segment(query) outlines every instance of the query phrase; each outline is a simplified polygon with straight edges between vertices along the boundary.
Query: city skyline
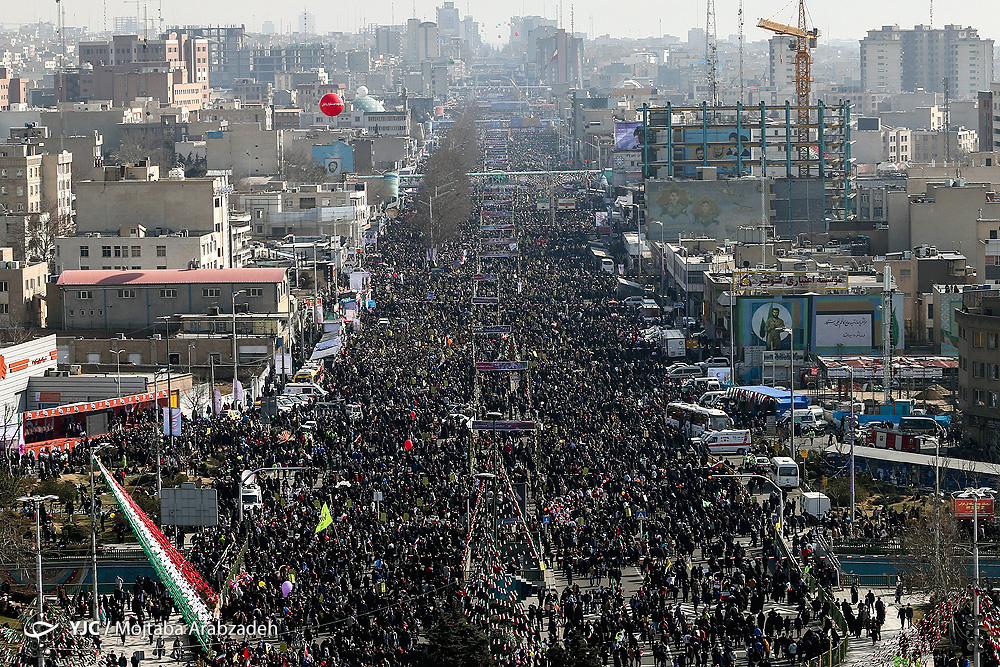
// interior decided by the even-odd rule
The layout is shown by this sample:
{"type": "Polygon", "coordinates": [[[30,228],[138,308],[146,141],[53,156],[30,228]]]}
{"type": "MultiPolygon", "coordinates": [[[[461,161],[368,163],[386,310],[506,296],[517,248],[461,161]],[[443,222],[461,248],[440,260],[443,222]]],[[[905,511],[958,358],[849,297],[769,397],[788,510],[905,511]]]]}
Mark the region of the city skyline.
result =
{"type": "MultiPolygon", "coordinates": [[[[690,28],[705,27],[705,0],[642,13],[642,21],[635,21],[636,13],[623,13],[610,4],[593,0],[529,2],[500,4],[477,0],[460,0],[455,3],[462,15],[471,14],[480,24],[483,41],[495,45],[506,43],[510,35],[509,20],[511,15],[537,15],[560,20],[563,27],[586,33],[591,37],[609,34],[613,37],[649,38],[668,34],[684,38],[690,28]]],[[[319,32],[356,32],[361,25],[401,23],[414,15],[423,20],[434,20],[436,7],[444,3],[440,0],[418,0],[346,6],[326,5],[303,6],[301,11],[278,15],[270,4],[224,0],[207,7],[192,0],[174,0],[168,4],[149,2],[145,4],[151,32],[158,26],[161,10],[164,25],[216,24],[221,25],[246,25],[249,32],[259,32],[264,21],[270,21],[280,33],[297,28],[303,10],[314,15],[319,32]]],[[[929,3],[874,5],[857,0],[846,0],[835,5],[816,2],[807,5],[813,23],[827,39],[861,39],[868,30],[895,23],[905,28],[930,23],[929,3]]],[[[994,38],[1000,34],[1000,17],[985,11],[986,0],[974,0],[964,3],[939,3],[935,6],[934,27],[952,24],[975,27],[983,37],[994,38]]],[[[102,31],[106,15],[109,30],[116,16],[134,16],[143,6],[116,0],[101,2],[86,0],[65,4],[66,26],[84,26],[91,32],[102,31]]],[[[760,17],[795,23],[795,4],[782,5],[775,0],[744,0],[744,29],[748,41],[767,39],[769,34],[755,26],[760,17]]],[[[2,26],[57,20],[55,6],[27,3],[9,8],[2,26]]],[[[717,33],[720,39],[738,33],[737,0],[716,0],[717,33]]]]}

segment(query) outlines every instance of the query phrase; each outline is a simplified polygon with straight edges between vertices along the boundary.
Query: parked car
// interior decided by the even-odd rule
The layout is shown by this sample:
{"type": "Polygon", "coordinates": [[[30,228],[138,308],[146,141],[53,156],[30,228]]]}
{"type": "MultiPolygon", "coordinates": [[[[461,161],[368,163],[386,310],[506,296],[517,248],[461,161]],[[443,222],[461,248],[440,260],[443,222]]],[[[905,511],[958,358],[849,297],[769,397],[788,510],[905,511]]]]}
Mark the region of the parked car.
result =
{"type": "Polygon", "coordinates": [[[700,367],[691,365],[683,365],[670,368],[667,372],[667,376],[671,378],[676,378],[699,377],[703,376],[704,372],[700,367]]]}

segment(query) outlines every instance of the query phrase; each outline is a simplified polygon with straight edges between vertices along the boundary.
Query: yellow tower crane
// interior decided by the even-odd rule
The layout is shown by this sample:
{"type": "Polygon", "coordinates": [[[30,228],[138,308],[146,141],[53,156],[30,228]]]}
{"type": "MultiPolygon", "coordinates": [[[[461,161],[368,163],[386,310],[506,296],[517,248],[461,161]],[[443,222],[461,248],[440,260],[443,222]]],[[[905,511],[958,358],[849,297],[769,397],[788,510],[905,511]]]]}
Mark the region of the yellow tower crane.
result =
{"type": "Polygon", "coordinates": [[[810,50],[816,47],[819,30],[808,27],[807,14],[804,0],[798,0],[798,26],[793,26],[766,19],[760,19],[757,26],[777,34],[794,37],[795,63],[795,78],[797,98],[797,134],[799,158],[799,175],[807,177],[809,173],[809,161],[810,119],[811,59],[810,50]]]}

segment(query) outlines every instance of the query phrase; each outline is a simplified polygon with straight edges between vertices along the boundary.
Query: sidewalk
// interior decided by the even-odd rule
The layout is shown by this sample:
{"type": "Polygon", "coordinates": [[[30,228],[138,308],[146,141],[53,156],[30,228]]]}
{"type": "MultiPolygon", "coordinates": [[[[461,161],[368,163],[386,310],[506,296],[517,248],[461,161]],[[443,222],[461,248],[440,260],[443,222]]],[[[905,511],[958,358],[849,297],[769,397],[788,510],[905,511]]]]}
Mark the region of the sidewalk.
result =
{"type": "MultiPolygon", "coordinates": [[[[847,656],[843,664],[850,666],[870,663],[878,650],[890,642],[894,641],[901,630],[898,612],[900,606],[904,607],[908,604],[915,606],[928,602],[926,596],[920,595],[903,595],[899,607],[895,603],[895,590],[890,588],[882,589],[859,589],[859,594],[862,598],[870,590],[878,597],[882,599],[886,606],[886,618],[881,630],[881,637],[879,642],[873,645],[870,637],[862,630],[861,637],[855,638],[851,635],[849,639],[847,656]]],[[[845,599],[850,600],[850,591],[845,589],[834,596],[839,602],[845,599]]]]}

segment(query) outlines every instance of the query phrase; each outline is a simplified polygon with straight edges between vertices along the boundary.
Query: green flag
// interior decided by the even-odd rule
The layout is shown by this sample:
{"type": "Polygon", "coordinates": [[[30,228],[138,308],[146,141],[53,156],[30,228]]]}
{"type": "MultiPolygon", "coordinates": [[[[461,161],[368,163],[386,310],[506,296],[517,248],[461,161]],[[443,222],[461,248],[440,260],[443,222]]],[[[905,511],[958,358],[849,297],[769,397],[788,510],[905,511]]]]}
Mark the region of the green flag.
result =
{"type": "Polygon", "coordinates": [[[317,534],[333,524],[333,520],[329,510],[328,506],[325,502],[322,507],[320,520],[315,530],[317,534]]]}

